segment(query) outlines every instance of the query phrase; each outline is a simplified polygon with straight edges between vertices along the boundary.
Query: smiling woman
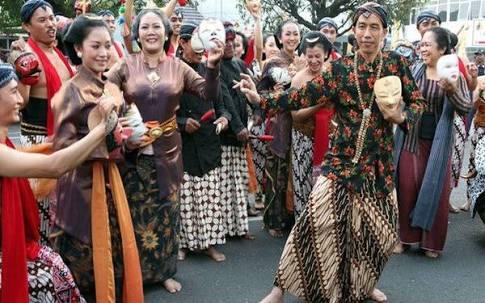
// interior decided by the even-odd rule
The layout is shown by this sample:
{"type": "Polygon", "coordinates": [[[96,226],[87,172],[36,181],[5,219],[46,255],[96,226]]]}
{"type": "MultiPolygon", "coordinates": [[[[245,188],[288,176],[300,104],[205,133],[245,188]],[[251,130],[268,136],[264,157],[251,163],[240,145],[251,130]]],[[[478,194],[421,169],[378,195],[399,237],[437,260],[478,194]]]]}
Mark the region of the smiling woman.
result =
{"type": "MultiPolygon", "coordinates": [[[[71,269],[83,292],[88,293],[95,289],[97,302],[121,301],[122,292],[125,302],[143,302],[143,292],[139,259],[125,193],[115,161],[120,159],[120,153],[115,151],[121,144],[121,127],[117,127],[108,137],[105,142],[97,147],[88,160],[59,179],[57,197],[59,202],[56,213],[56,227],[60,232],[56,233],[55,246],[71,269]]],[[[92,117],[96,116],[98,106],[104,108],[114,108],[119,114],[123,101],[121,91],[103,76],[108,64],[112,42],[108,27],[101,17],[90,15],[82,15],[75,19],[64,39],[67,52],[71,61],[78,65],[78,73],[64,85],[53,101],[55,116],[56,134],[54,140],[54,148],[58,150],[70,145],[86,135],[91,127],[92,117]]]]}

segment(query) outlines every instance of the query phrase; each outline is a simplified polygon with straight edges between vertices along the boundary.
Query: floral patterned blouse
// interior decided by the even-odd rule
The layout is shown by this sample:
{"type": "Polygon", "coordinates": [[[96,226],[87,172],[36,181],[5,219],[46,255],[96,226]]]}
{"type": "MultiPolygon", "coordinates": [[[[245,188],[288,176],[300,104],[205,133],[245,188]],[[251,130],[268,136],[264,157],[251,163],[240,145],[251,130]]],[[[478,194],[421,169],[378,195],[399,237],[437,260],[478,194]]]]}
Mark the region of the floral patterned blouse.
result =
{"type": "MultiPolygon", "coordinates": [[[[358,77],[365,108],[369,106],[379,64],[379,57],[372,63],[366,63],[359,54],[357,61],[358,76],[354,72],[354,56],[346,56],[338,61],[332,62],[331,68],[316,77],[301,88],[268,94],[262,97],[262,107],[286,110],[296,110],[320,104],[332,103],[335,109],[335,119],[337,126],[332,137],[331,146],[322,165],[322,174],[329,178],[344,183],[350,191],[360,192],[365,179],[375,179],[376,189],[379,195],[386,195],[392,192],[394,188],[393,171],[393,124],[384,119],[376,103],[373,103],[369,125],[366,132],[362,154],[357,164],[351,163],[355,153],[358,134],[362,119],[363,108],[359,101],[356,83],[356,77],[358,77]]],[[[383,64],[381,77],[393,75],[400,77],[402,85],[402,96],[405,104],[406,120],[400,127],[407,129],[415,123],[424,110],[425,102],[420,91],[417,87],[406,62],[404,58],[393,52],[383,52],[383,64]]]]}

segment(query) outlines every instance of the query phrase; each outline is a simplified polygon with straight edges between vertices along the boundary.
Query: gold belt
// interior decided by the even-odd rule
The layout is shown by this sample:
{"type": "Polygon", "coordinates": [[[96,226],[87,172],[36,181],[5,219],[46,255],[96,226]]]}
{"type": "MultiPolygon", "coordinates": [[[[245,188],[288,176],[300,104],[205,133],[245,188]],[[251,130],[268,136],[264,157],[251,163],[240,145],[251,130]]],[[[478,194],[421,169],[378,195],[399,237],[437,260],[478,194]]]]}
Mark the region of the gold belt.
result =
{"type": "Polygon", "coordinates": [[[155,121],[148,121],[144,123],[148,130],[145,134],[144,141],[142,147],[148,145],[152,143],[166,133],[173,131],[177,129],[177,125],[176,116],[174,116],[167,120],[163,122],[155,121]]]}

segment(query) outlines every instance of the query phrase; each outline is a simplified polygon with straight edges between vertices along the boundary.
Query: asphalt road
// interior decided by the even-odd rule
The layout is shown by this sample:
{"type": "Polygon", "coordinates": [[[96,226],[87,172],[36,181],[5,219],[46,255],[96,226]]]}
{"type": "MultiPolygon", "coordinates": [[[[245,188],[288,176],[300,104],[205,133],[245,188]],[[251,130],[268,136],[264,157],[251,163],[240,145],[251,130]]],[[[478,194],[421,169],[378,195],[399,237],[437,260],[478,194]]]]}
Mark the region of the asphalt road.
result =
{"type": "MultiPolygon", "coordinates": [[[[444,254],[438,260],[431,260],[425,257],[416,249],[404,254],[392,257],[381,278],[379,288],[386,292],[391,303],[485,303],[485,225],[477,218],[471,219],[468,213],[450,214],[448,235],[444,254]]],[[[235,303],[258,302],[271,288],[274,274],[285,240],[272,238],[261,230],[261,220],[257,219],[250,222],[251,232],[257,236],[255,241],[231,239],[219,249],[226,254],[227,260],[222,263],[216,263],[204,255],[189,255],[186,261],[180,262],[176,278],[183,283],[183,289],[180,293],[173,295],[166,292],[161,285],[146,287],[145,303],[235,303]]],[[[456,205],[463,204],[465,191],[463,182],[453,191],[451,201],[456,205]]],[[[13,126],[10,135],[17,142],[18,127],[13,126]]],[[[287,295],[285,302],[297,303],[302,301],[287,295]]]]}

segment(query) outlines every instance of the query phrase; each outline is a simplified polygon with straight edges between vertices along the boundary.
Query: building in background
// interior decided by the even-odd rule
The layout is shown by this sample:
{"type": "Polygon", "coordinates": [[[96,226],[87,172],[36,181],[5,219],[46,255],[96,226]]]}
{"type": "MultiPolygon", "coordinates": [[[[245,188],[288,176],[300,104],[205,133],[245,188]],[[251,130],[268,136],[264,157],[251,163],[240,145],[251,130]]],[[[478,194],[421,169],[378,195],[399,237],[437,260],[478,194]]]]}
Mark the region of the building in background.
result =
{"type": "Polygon", "coordinates": [[[474,52],[479,49],[485,49],[485,0],[430,0],[423,8],[413,9],[410,15],[408,22],[399,30],[403,31],[392,34],[401,35],[407,40],[412,42],[421,39],[416,27],[416,19],[419,13],[423,10],[431,10],[437,12],[442,20],[442,26],[450,30],[459,36],[459,40],[458,51],[460,55],[466,55],[471,59],[474,52]]]}

